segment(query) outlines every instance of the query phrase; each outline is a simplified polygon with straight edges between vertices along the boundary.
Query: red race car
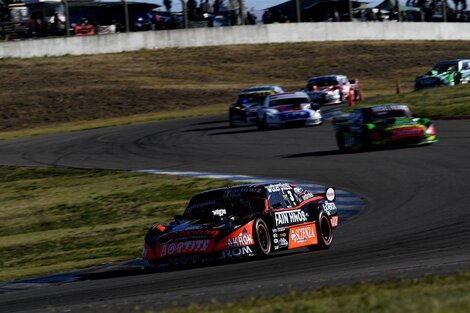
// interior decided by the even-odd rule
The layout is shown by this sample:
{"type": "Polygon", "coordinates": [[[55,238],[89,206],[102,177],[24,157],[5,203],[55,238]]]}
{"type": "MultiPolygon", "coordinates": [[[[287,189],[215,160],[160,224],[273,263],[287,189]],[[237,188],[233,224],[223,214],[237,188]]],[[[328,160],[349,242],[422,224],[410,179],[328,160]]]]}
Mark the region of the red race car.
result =
{"type": "Polygon", "coordinates": [[[206,191],[195,195],[190,201],[183,214],[175,217],[174,221],[167,224],[152,226],[145,237],[143,256],[146,265],[150,267],[188,265],[258,256],[266,256],[277,251],[305,247],[311,250],[328,249],[333,242],[333,230],[338,224],[338,213],[335,203],[335,189],[331,187],[326,189],[324,193],[316,194],[290,183],[266,183],[264,184],[240,185],[206,191]]]}
{"type": "Polygon", "coordinates": [[[313,102],[324,105],[335,104],[340,104],[344,102],[349,102],[348,97],[351,96],[353,101],[362,101],[362,95],[358,80],[349,80],[345,75],[328,75],[324,76],[313,77],[308,80],[305,90],[309,95],[313,102]]]}

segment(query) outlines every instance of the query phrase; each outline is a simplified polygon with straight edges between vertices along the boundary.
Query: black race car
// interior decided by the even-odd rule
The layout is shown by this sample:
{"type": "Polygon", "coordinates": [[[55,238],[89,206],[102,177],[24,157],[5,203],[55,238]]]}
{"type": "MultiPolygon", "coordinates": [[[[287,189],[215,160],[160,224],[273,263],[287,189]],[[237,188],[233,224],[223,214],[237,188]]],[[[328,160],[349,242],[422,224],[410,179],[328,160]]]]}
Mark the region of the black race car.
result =
{"type": "Polygon", "coordinates": [[[155,267],[173,265],[188,265],[258,256],[266,256],[276,251],[305,247],[312,250],[329,248],[333,240],[333,230],[338,224],[338,213],[335,204],[335,188],[327,188],[325,193],[315,194],[291,183],[270,183],[235,186],[211,190],[195,195],[190,201],[183,215],[177,216],[169,224],[151,226],[144,240],[143,258],[148,266],[155,267]]]}
{"type": "Polygon", "coordinates": [[[258,120],[257,112],[258,108],[262,105],[266,97],[273,94],[281,93],[284,91],[281,87],[274,85],[264,85],[260,86],[255,86],[247,88],[241,91],[236,100],[229,106],[229,122],[231,127],[238,126],[256,125],[258,120]]]}

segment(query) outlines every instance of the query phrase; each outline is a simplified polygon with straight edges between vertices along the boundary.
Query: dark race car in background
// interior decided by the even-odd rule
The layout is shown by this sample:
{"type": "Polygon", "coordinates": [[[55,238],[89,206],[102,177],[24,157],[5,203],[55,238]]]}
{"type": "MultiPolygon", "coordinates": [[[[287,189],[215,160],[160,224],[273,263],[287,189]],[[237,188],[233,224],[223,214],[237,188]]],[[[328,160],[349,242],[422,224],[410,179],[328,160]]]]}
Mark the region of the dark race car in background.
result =
{"type": "Polygon", "coordinates": [[[437,87],[446,86],[450,86],[469,83],[470,79],[470,59],[458,59],[454,60],[450,60],[439,62],[435,64],[432,70],[423,75],[416,77],[414,84],[414,89],[415,91],[437,87]]]}
{"type": "Polygon", "coordinates": [[[345,75],[328,75],[324,76],[313,77],[308,80],[305,90],[310,96],[313,101],[322,105],[339,104],[347,101],[350,94],[352,94],[353,100],[357,101],[362,98],[361,91],[358,80],[349,80],[345,75]]]}
{"type": "Polygon", "coordinates": [[[274,85],[264,85],[262,86],[255,86],[242,90],[235,101],[233,102],[229,108],[229,118],[230,126],[238,126],[255,125],[257,122],[257,110],[263,103],[265,99],[268,95],[284,92],[282,88],[278,86],[274,85]]]}
{"type": "Polygon", "coordinates": [[[258,129],[262,130],[274,127],[293,126],[310,126],[321,125],[323,122],[323,117],[318,104],[312,102],[309,96],[304,92],[289,92],[287,93],[281,93],[267,96],[262,106],[258,108],[257,112],[258,116],[258,129]]]}
{"type": "Polygon", "coordinates": [[[351,149],[366,149],[375,146],[400,146],[430,144],[437,141],[435,130],[430,118],[417,117],[413,117],[408,107],[402,104],[390,104],[388,105],[380,105],[358,108],[354,109],[351,113],[335,118],[334,122],[338,147],[342,150],[351,149]]]}
{"type": "Polygon", "coordinates": [[[190,201],[182,216],[175,216],[175,220],[167,224],[152,226],[145,237],[143,259],[149,267],[200,264],[258,256],[265,256],[277,251],[305,247],[313,250],[330,248],[333,240],[333,230],[338,224],[338,213],[335,204],[335,188],[326,188],[325,193],[315,194],[291,183],[268,183],[262,184],[242,185],[211,190],[197,194],[190,201]]]}

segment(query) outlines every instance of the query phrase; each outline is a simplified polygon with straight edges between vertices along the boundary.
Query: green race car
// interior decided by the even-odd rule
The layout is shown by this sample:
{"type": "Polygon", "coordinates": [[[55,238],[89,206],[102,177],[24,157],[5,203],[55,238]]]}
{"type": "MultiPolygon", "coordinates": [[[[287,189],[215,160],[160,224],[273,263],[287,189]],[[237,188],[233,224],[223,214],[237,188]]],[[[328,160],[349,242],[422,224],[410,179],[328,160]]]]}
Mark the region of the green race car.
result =
{"type": "Polygon", "coordinates": [[[429,118],[413,117],[408,107],[402,104],[388,104],[357,108],[350,113],[334,119],[337,143],[340,150],[361,149],[366,149],[374,147],[387,147],[429,144],[433,143],[437,141],[434,126],[429,118]]]}
{"type": "Polygon", "coordinates": [[[423,75],[418,76],[415,80],[414,87],[414,91],[425,89],[437,87],[442,86],[449,86],[468,83],[470,80],[470,59],[456,59],[454,60],[450,60],[439,62],[435,64],[432,70],[423,75]]]}

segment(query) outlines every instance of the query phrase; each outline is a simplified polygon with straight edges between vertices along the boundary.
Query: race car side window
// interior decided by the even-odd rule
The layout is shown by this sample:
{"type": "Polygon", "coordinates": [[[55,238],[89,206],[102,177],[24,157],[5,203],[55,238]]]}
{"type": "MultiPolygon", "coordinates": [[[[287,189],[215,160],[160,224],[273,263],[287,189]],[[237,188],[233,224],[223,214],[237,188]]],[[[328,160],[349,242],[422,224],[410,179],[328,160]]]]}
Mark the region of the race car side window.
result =
{"type": "Polygon", "coordinates": [[[287,205],[283,196],[282,193],[278,192],[274,192],[274,193],[269,194],[268,198],[269,208],[272,209],[284,208],[288,206],[287,205]]]}
{"type": "Polygon", "coordinates": [[[362,123],[363,121],[362,111],[360,109],[356,109],[351,112],[350,119],[351,123],[355,124],[358,123],[362,123]]]}

